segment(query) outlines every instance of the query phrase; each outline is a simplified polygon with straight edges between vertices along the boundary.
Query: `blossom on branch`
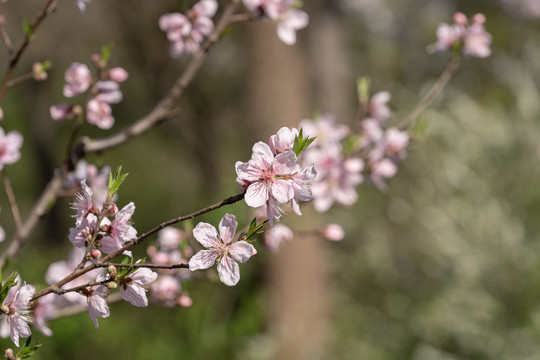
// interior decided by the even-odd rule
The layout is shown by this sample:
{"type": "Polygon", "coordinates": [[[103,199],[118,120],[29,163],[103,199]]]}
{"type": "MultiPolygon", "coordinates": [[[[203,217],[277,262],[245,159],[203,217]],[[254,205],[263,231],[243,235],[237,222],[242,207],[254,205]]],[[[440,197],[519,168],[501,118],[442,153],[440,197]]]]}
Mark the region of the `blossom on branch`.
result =
{"type": "Polygon", "coordinates": [[[297,8],[296,7],[296,0],[244,0],[244,4],[248,10],[261,19],[267,17],[276,23],[277,27],[277,35],[281,41],[288,45],[292,45],[296,43],[296,31],[305,28],[309,22],[309,16],[303,11],[297,8]]]}
{"type": "Polygon", "coordinates": [[[463,52],[463,54],[482,58],[487,57],[492,53],[490,47],[492,40],[491,35],[485,31],[484,26],[486,19],[483,14],[478,14],[474,15],[469,25],[466,15],[457,11],[454,15],[454,24],[451,25],[443,23],[437,28],[437,41],[433,44],[427,47],[427,52],[442,52],[457,49],[463,52]]]}
{"type": "Polygon", "coordinates": [[[22,145],[23,141],[23,137],[19,132],[15,131],[10,131],[9,133],[5,134],[4,130],[0,127],[0,171],[7,164],[12,164],[18,161],[21,155],[19,150],[22,145]]]}
{"type": "Polygon", "coordinates": [[[186,15],[179,13],[170,13],[161,16],[159,20],[159,26],[161,30],[167,33],[167,37],[171,43],[170,48],[170,53],[172,57],[179,57],[183,52],[192,53],[198,51],[205,37],[211,35],[214,29],[214,25],[211,19],[216,13],[218,5],[215,0],[201,0],[190,9],[186,15]]]}
{"type": "Polygon", "coordinates": [[[34,286],[25,284],[22,286],[16,285],[11,288],[8,293],[0,308],[1,313],[7,315],[0,325],[0,334],[2,337],[6,337],[8,333],[15,345],[19,347],[19,337],[26,338],[32,334],[28,324],[29,320],[29,304],[34,294],[35,290],[34,286]]]}
{"type": "Polygon", "coordinates": [[[120,292],[123,299],[138,307],[144,307],[148,306],[148,301],[146,295],[146,291],[145,287],[156,280],[158,276],[158,274],[147,268],[140,268],[123,279],[120,283],[120,292]]]}
{"type": "Polygon", "coordinates": [[[192,271],[210,268],[217,260],[218,264],[217,269],[220,279],[225,285],[232,286],[236,285],[240,278],[238,262],[244,263],[257,252],[252,245],[245,241],[239,241],[233,242],[233,238],[236,232],[237,224],[236,216],[226,213],[219,223],[219,234],[214,226],[207,223],[202,222],[197,225],[193,231],[193,235],[197,241],[209,250],[201,250],[192,257],[189,262],[189,269],[192,271]]]}

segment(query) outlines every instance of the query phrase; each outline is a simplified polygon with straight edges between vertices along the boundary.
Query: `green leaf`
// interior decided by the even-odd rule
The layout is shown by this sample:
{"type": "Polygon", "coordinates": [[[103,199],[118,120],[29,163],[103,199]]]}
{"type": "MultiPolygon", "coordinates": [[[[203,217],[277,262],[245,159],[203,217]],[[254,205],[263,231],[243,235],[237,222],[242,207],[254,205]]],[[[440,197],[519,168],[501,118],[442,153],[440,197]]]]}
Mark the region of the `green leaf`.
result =
{"type": "Polygon", "coordinates": [[[361,103],[367,103],[367,102],[369,98],[370,87],[370,83],[371,81],[369,77],[362,76],[362,77],[357,78],[357,90],[358,98],[361,103]]]}
{"type": "Polygon", "coordinates": [[[107,194],[112,197],[117,191],[128,175],[128,173],[122,174],[122,166],[119,166],[116,171],[115,175],[113,176],[111,172],[109,175],[108,191],[107,194]]]}
{"type": "Polygon", "coordinates": [[[8,294],[10,290],[16,283],[17,275],[19,275],[15,272],[13,272],[8,278],[2,286],[0,292],[0,304],[4,301],[8,294]]]}
{"type": "Polygon", "coordinates": [[[23,359],[28,358],[34,355],[41,345],[40,343],[35,344],[31,346],[30,343],[31,343],[31,339],[32,337],[30,336],[25,343],[23,347],[16,356],[17,359],[23,359]]]}
{"type": "Polygon", "coordinates": [[[112,50],[115,44],[111,43],[110,44],[102,47],[101,52],[101,60],[106,64],[110,58],[112,53],[112,50]]]}
{"type": "Polygon", "coordinates": [[[266,220],[257,225],[256,223],[256,219],[254,219],[250,225],[248,232],[245,237],[244,241],[253,242],[249,240],[256,235],[264,232],[264,228],[263,230],[264,225],[269,221],[267,220],[266,220]]]}
{"type": "Polygon", "coordinates": [[[304,138],[303,133],[303,129],[301,128],[298,135],[295,138],[294,144],[293,146],[293,150],[297,156],[298,158],[302,152],[306,150],[309,145],[315,140],[315,136],[311,138],[307,137],[304,138]]]}
{"type": "Polygon", "coordinates": [[[31,40],[35,37],[34,32],[33,26],[25,19],[23,19],[22,22],[23,31],[27,39],[31,40]]]}
{"type": "Polygon", "coordinates": [[[427,128],[428,124],[428,123],[425,117],[421,116],[420,115],[416,121],[413,126],[412,131],[413,134],[417,136],[420,136],[424,134],[427,128]]]}

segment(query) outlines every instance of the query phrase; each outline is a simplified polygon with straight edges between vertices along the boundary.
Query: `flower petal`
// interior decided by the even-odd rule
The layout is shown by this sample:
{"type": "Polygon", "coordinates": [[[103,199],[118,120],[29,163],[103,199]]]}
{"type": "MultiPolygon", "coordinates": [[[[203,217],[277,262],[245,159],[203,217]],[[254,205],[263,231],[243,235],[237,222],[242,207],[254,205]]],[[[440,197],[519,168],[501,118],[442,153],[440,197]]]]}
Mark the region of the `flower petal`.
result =
{"type": "Polygon", "coordinates": [[[211,248],[216,247],[220,243],[217,231],[215,227],[207,223],[201,222],[195,227],[193,231],[193,235],[197,241],[207,248],[211,248]]]}
{"type": "Polygon", "coordinates": [[[250,244],[245,241],[239,241],[229,246],[229,253],[232,258],[236,261],[243,263],[245,262],[252,256],[256,253],[254,246],[250,244]]]}
{"type": "Polygon", "coordinates": [[[229,286],[233,286],[237,284],[240,278],[239,267],[237,263],[234,260],[227,256],[224,256],[218,264],[217,269],[220,279],[225,285],[229,286]]]}
{"type": "Polygon", "coordinates": [[[250,185],[247,190],[244,199],[245,197],[246,204],[251,207],[255,207],[256,208],[261,206],[268,200],[269,194],[269,190],[265,182],[258,182],[250,185]]]}
{"type": "Polygon", "coordinates": [[[135,284],[127,285],[124,290],[124,286],[121,286],[120,289],[121,296],[124,300],[129,302],[133,305],[139,307],[144,307],[148,306],[148,300],[146,296],[146,292],[143,287],[135,284]]]}
{"type": "Polygon", "coordinates": [[[211,250],[202,250],[193,256],[192,256],[189,262],[189,269],[192,271],[203,269],[207,269],[213,265],[218,256],[218,252],[211,250]]]}
{"type": "Polygon", "coordinates": [[[237,224],[238,226],[237,220],[235,216],[231,214],[225,214],[221,220],[219,226],[218,226],[221,239],[225,244],[231,242],[236,232],[237,224]]]}

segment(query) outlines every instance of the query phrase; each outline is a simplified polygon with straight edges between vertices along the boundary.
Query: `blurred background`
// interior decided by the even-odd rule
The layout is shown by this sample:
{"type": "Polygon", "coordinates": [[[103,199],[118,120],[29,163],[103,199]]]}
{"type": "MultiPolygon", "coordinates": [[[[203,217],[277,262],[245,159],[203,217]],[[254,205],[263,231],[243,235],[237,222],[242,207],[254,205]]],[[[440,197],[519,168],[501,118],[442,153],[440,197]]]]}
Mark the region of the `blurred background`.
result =
{"type": "MultiPolygon", "coordinates": [[[[272,22],[237,24],[210,52],[209,58],[181,101],[182,114],[122,147],[86,159],[99,166],[122,166],[130,175],[120,190],[119,206],[134,200],[137,209],[133,218],[139,234],[170,218],[183,215],[238,193],[233,163],[250,159],[252,143],[266,140],[282,126],[293,127],[317,111],[334,113],[340,122],[351,124],[356,110],[356,77],[366,75],[372,79],[372,91],[389,90],[394,116],[389,120],[397,124],[437,79],[449,59],[447,54],[426,54],[426,46],[436,41],[435,30],[440,22],[451,23],[454,11],[486,14],[486,30],[493,35],[492,55],[488,59],[466,58],[444,92],[422,116],[428,125],[425,134],[413,145],[386,193],[364,184],[359,189],[359,202],[351,208],[336,207],[321,216],[305,203],[302,217],[291,215],[283,222],[301,230],[314,230],[331,221],[343,225],[347,237],[338,244],[303,235],[282,246],[275,256],[256,243],[259,254],[241,266],[241,282],[232,289],[218,282],[196,281],[184,285],[195,302],[190,308],[134,308],[125,302],[111,305],[111,317],[101,320],[97,331],[86,313],[51,322],[52,338],[34,331],[33,341],[44,344],[35,359],[376,359],[454,360],[461,359],[540,359],[540,94],[540,3],[536,0],[333,0],[311,0],[303,5],[311,20],[293,48],[279,43],[272,22]]],[[[53,66],[45,83],[26,82],[10,89],[2,103],[5,115],[2,128],[23,132],[22,161],[7,167],[24,217],[61,160],[72,124],[52,122],[48,107],[63,101],[64,70],[74,61],[89,64],[90,55],[109,43],[114,45],[110,66],[123,66],[131,76],[121,85],[125,101],[113,107],[116,125],[108,132],[86,124],[81,134],[99,138],[123,128],[147,113],[168,91],[191,57],[169,58],[167,39],[156,23],[161,14],[186,10],[193,1],[93,0],[82,15],[74,1],[66,0],[43,23],[17,69],[17,76],[28,72],[35,61],[51,60],[53,66]]],[[[65,259],[71,247],[66,235],[73,223],[70,199],[59,200],[34,232],[22,255],[10,265],[29,283],[45,286],[43,275],[51,262],[65,259]]],[[[8,31],[16,47],[22,39],[21,20],[34,18],[45,0],[11,1],[0,6],[8,31]]],[[[237,214],[241,227],[249,222],[244,202],[196,219],[216,225],[225,212],[237,214]]],[[[2,190],[0,223],[10,237],[14,228],[6,197],[2,190]]],[[[7,66],[7,54],[1,49],[0,68],[7,66]]],[[[1,349],[14,346],[9,339],[0,340],[1,349]]],[[[142,247],[135,254],[145,256],[142,247]]]]}

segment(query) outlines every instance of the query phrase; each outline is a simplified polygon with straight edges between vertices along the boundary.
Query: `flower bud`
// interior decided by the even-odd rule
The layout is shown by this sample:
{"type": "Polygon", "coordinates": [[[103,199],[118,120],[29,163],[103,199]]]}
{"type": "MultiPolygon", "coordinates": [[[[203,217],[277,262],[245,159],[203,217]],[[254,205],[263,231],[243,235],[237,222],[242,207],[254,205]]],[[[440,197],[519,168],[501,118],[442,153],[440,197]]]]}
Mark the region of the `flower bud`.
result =
{"type": "Polygon", "coordinates": [[[177,300],[178,305],[182,307],[190,307],[193,303],[193,301],[188,295],[182,294],[177,300]]]}
{"type": "Polygon", "coordinates": [[[117,283],[113,281],[110,281],[105,284],[105,286],[109,289],[114,289],[118,287],[117,283]]]}
{"type": "Polygon", "coordinates": [[[48,75],[46,71],[46,67],[43,63],[36,62],[35,64],[34,62],[32,69],[32,73],[34,80],[39,81],[43,81],[47,79],[48,75]]]}
{"type": "Polygon", "coordinates": [[[16,358],[14,352],[11,348],[9,348],[5,350],[5,358],[9,360],[16,360],[16,358]]]}
{"type": "Polygon", "coordinates": [[[117,275],[118,275],[116,267],[113,265],[109,265],[107,269],[109,274],[110,275],[112,279],[116,279],[117,275]]]}
{"type": "Polygon", "coordinates": [[[89,252],[90,259],[98,259],[102,255],[101,251],[97,249],[94,249],[89,252]]]}
{"type": "Polygon", "coordinates": [[[328,240],[333,241],[340,241],[344,238],[345,234],[344,230],[340,225],[336,224],[327,224],[321,231],[321,235],[328,240]]]}
{"type": "Polygon", "coordinates": [[[107,73],[109,79],[114,81],[117,82],[121,82],[125,81],[128,77],[128,72],[124,69],[120,67],[116,67],[108,70],[107,73]]]}
{"type": "Polygon", "coordinates": [[[467,19],[466,15],[461,12],[456,12],[454,15],[454,22],[459,25],[465,26],[467,23],[467,19]]]}

